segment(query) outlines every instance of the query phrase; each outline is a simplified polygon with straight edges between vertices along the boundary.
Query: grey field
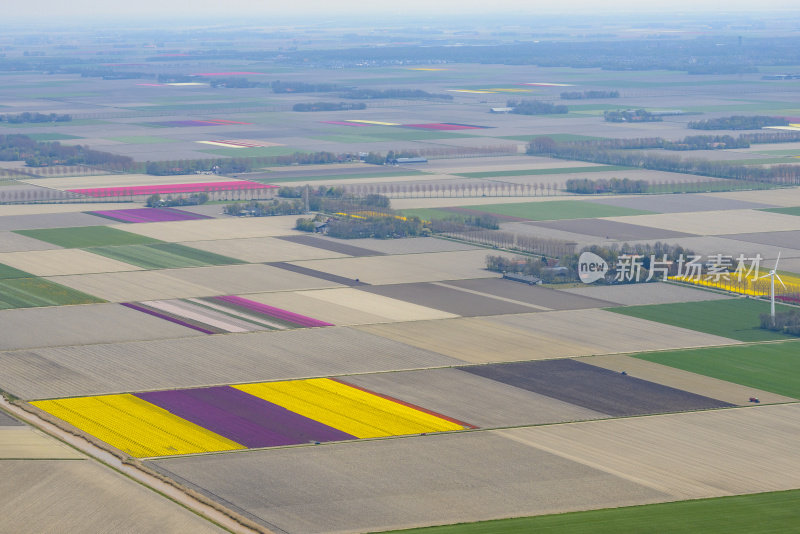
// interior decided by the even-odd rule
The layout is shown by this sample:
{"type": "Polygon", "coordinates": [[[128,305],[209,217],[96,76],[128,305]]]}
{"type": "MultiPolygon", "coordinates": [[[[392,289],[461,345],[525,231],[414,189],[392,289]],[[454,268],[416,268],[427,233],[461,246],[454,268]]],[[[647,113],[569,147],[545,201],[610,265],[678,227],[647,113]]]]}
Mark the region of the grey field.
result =
{"type": "Polygon", "coordinates": [[[647,503],[665,498],[661,492],[500,436],[492,432],[474,432],[257,451],[244,453],[167,459],[152,463],[160,469],[190,483],[213,498],[230,503],[274,531],[298,533],[339,532],[359,532],[604,507],[647,503]]]}
{"type": "MultiPolygon", "coordinates": [[[[16,230],[35,229],[58,228],[90,226],[97,226],[109,224],[109,220],[104,218],[84,213],[76,212],[72,213],[64,213],[8,216],[0,217],[0,230],[16,230]]],[[[91,210],[92,206],[88,203],[87,210],[91,210]]]]}
{"type": "Polygon", "coordinates": [[[69,346],[0,353],[0,365],[4,370],[0,380],[0,388],[26,399],[35,399],[249,382],[456,365],[462,361],[346,327],[331,327],[260,333],[192,337],[188,338],[79,346],[69,346]]]}
{"type": "Polygon", "coordinates": [[[430,369],[424,370],[356,375],[341,377],[341,381],[385,394],[482,428],[523,425],[544,424],[569,421],[605,418],[607,414],[585,408],[547,396],[482,377],[457,369],[430,369]]]}
{"type": "Polygon", "coordinates": [[[568,295],[559,290],[538,286],[530,286],[523,283],[500,278],[487,278],[483,279],[447,281],[448,285],[471,291],[483,293],[504,299],[509,299],[555,310],[563,310],[597,308],[610,306],[614,302],[605,299],[601,296],[575,292],[568,295]]]}
{"type": "Polygon", "coordinates": [[[4,327],[4,332],[0,340],[0,350],[10,350],[120,342],[154,339],[189,337],[203,335],[199,332],[146,314],[117,304],[94,304],[88,305],[0,310],[0,321],[4,327]],[[46,328],[34,325],[48,325],[46,328]]]}
{"type": "Polygon", "coordinates": [[[731,210],[736,209],[759,209],[776,207],[772,205],[710,196],[699,194],[672,194],[668,195],[652,195],[593,199],[589,197],[588,201],[595,203],[662,213],[675,213],[699,211],[731,210]]]}

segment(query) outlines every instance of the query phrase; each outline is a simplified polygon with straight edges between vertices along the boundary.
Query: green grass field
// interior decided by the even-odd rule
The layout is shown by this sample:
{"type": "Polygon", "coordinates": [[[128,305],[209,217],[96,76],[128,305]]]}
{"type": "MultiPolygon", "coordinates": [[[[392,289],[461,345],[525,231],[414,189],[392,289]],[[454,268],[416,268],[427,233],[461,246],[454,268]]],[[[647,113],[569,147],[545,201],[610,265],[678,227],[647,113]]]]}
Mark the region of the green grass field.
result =
{"type": "Polygon", "coordinates": [[[179,140],[153,136],[124,136],[120,137],[112,137],[107,139],[129,144],[158,144],[179,142],[179,140]]]}
{"type": "Polygon", "coordinates": [[[33,275],[7,265],[0,264],[0,280],[22,278],[30,278],[35,276],[33,275]]]}
{"type": "Polygon", "coordinates": [[[33,277],[34,278],[13,278],[0,280],[0,309],[24,308],[33,307],[70,305],[106,302],[100,299],[73,289],[51,282],[45,279],[33,277]]]}
{"type": "Polygon", "coordinates": [[[535,221],[569,219],[605,217],[651,214],[655,212],[572,200],[562,200],[558,201],[514,203],[464,206],[464,208],[492,214],[512,216],[535,221]]]}
{"type": "Polygon", "coordinates": [[[326,181],[346,179],[356,179],[361,178],[368,179],[418,175],[427,174],[415,169],[409,169],[398,172],[392,172],[360,173],[333,175],[281,178],[281,173],[276,173],[270,177],[258,178],[259,179],[248,178],[249,180],[264,183],[312,182],[317,181],[326,181]]]}
{"type": "Polygon", "coordinates": [[[200,150],[200,152],[221,156],[240,158],[263,157],[268,157],[292,154],[305,151],[290,147],[277,146],[275,147],[234,148],[225,148],[209,150],[200,150]]]}
{"type": "Polygon", "coordinates": [[[127,245],[161,243],[161,241],[136,234],[104,226],[91,226],[89,227],[80,227],[45,229],[23,230],[17,230],[16,233],[37,239],[66,248],[81,248],[105,246],[127,245]]]}
{"type": "Polygon", "coordinates": [[[559,174],[587,173],[632,170],[632,167],[603,165],[598,166],[568,167],[545,169],[514,170],[502,171],[492,171],[474,172],[455,174],[458,176],[469,178],[513,177],[518,176],[546,175],[559,174]]]}
{"type": "MultiPolygon", "coordinates": [[[[608,308],[609,311],[719,336],[747,342],[793,339],[792,336],[766,330],[760,328],[760,314],[769,312],[769,302],[752,299],[738,298],[722,300],[608,308]]],[[[786,306],[775,305],[778,311],[792,309],[786,306]]]]}
{"type": "Polygon", "coordinates": [[[764,211],[776,213],[796,216],[800,216],[800,206],[792,207],[772,208],[760,210],[760,211],[764,211]]]}
{"type": "Polygon", "coordinates": [[[707,376],[795,398],[800,398],[800,375],[797,371],[800,366],[800,343],[796,341],[787,341],[780,343],[767,343],[742,346],[733,346],[640,354],[635,356],[641,359],[707,376]]]}
{"type": "Polygon", "coordinates": [[[113,259],[127,263],[146,269],[163,269],[237,264],[246,263],[242,261],[178,244],[168,243],[157,243],[155,244],[100,247],[89,248],[88,251],[113,259]]]}
{"type": "Polygon", "coordinates": [[[800,521],[800,490],[787,491],[715,498],[590,511],[500,520],[398,531],[404,534],[515,534],[524,533],[547,534],[638,534],[651,532],[661,534],[777,534],[797,532],[800,521]]]}

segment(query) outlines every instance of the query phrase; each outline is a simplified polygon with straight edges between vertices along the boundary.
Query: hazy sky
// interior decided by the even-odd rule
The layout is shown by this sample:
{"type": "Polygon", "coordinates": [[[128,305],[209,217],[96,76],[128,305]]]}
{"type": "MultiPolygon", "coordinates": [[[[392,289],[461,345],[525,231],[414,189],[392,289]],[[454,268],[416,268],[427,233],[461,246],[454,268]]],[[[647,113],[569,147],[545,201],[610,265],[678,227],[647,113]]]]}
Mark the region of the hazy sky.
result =
{"type": "Polygon", "coordinates": [[[295,0],[280,2],[272,0],[54,0],[16,1],[7,0],[3,8],[4,18],[47,18],[64,17],[74,19],[144,17],[165,17],[184,16],[194,18],[206,16],[218,16],[227,18],[255,16],[261,18],[299,16],[317,17],[329,15],[386,13],[430,13],[473,14],[482,12],[500,14],[547,12],[574,13],[600,12],[605,13],[616,10],[633,11],[667,11],[673,13],[677,11],[728,12],[734,11],[799,10],[797,0],[763,0],[756,2],[749,0],[671,0],[667,3],[638,0],[526,0],[344,0],[334,1],[312,0],[295,0]]]}

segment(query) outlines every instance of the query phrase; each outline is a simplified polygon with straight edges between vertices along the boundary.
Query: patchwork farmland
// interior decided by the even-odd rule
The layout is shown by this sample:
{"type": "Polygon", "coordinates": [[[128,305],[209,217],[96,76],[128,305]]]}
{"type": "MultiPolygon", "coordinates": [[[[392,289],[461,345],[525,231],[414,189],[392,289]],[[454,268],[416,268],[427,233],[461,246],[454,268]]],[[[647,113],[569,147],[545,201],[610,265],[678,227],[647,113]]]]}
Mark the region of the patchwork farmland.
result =
{"type": "MultiPolygon", "coordinates": [[[[665,159],[708,158],[713,177],[638,165],[666,148],[631,149],[641,159],[610,163],[526,154],[529,141],[547,136],[555,143],[662,139],[675,142],[697,133],[688,122],[745,113],[799,117],[794,81],[761,79],[779,67],[759,65],[759,72],[713,74],[457,62],[329,64],[294,60],[320,44],[342,48],[331,31],[302,27],[259,35],[250,60],[211,32],[195,43],[178,32],[155,50],[142,42],[130,47],[76,37],[63,47],[1,36],[6,61],[103,62],[102,76],[39,69],[3,71],[2,116],[31,112],[70,114],[74,120],[18,123],[0,119],[0,135],[85,148],[132,160],[131,166],[0,161],[0,505],[4,530],[11,532],[371,532],[443,525],[441,532],[499,532],[550,528],[553,532],[640,532],[685,513],[695,531],[736,531],[714,514],[740,514],[748,533],[788,531],[797,523],[799,386],[797,336],[760,329],[760,315],[770,312],[765,293],[741,295],[723,284],[688,284],[673,280],[638,284],[518,283],[486,269],[489,254],[518,263],[520,242],[551,239],[576,252],[589,245],[615,250],[664,242],[702,256],[761,257],[762,275],[775,265],[786,283],[800,277],[800,189],[789,178],[800,154],[797,142],[679,152],[665,159]],[[270,208],[285,200],[302,205],[305,184],[312,199],[384,196],[399,213],[429,221],[478,221],[513,236],[503,245],[479,239],[489,228],[466,232],[424,231],[425,237],[343,239],[297,230],[298,215],[256,216],[247,203],[237,217],[225,205],[257,201],[270,208]],[[511,98],[566,105],[569,112],[540,115],[498,112],[511,98]],[[604,122],[604,111],[643,108],[660,113],[661,122],[604,122]],[[568,182],[640,184],[637,195],[614,190],[576,195],[568,182]],[[722,177],[733,164],[767,173],[779,165],[787,176],[777,181],[722,177]],[[426,97],[342,97],[350,88],[391,95],[425,91],[426,97]],[[572,101],[560,93],[612,93],[617,97],[572,101]],[[328,101],[348,100],[337,110],[293,111],[328,101]],[[281,59],[258,56],[275,42],[281,42],[281,59]],[[126,69],[146,72],[143,78],[125,78],[126,69]],[[276,91],[278,77],[293,90],[276,91]]],[[[578,259],[537,251],[522,256],[555,272],[578,259]]],[[[393,30],[354,41],[378,55],[393,30]]],[[[456,45],[475,38],[446,31],[434,38],[456,45]]],[[[467,53],[476,46],[432,47],[467,53]]],[[[789,301],[778,312],[797,310],[789,301]]]]}

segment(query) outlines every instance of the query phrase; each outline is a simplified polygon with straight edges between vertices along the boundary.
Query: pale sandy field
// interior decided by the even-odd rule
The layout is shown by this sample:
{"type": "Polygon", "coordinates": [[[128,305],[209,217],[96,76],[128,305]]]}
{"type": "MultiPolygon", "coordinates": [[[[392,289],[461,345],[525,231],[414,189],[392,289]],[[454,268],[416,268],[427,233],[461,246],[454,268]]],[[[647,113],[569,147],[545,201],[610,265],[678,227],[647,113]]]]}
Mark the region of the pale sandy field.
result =
{"type": "Polygon", "coordinates": [[[203,267],[154,271],[136,271],[112,273],[57,276],[47,278],[53,281],[113,302],[121,302],[196,297],[229,294],[328,288],[338,286],[339,284],[261,264],[243,264],[239,265],[203,267]]]}
{"type": "Polygon", "coordinates": [[[225,239],[209,241],[198,241],[181,243],[195,248],[253,263],[260,262],[275,262],[301,260],[349,257],[348,255],[278,239],[267,237],[255,237],[257,238],[234,239],[225,239]]]}
{"type": "Polygon", "coordinates": [[[789,207],[800,206],[800,187],[787,188],[755,191],[743,191],[714,193],[708,194],[711,196],[769,204],[785,207],[789,207]]]}
{"type": "MultiPolygon", "coordinates": [[[[373,284],[387,284],[436,281],[488,277],[494,275],[485,269],[487,250],[472,250],[435,253],[426,253],[406,255],[382,256],[292,262],[297,265],[373,284]]],[[[500,251],[499,255],[508,255],[500,251]]]]}
{"type": "Polygon", "coordinates": [[[22,215],[29,215],[82,212],[91,211],[110,210],[123,209],[135,207],[144,207],[140,204],[130,203],[120,203],[104,202],[102,203],[79,203],[57,204],[32,204],[4,205],[0,206],[0,212],[3,216],[22,215]]]}
{"type": "Polygon", "coordinates": [[[9,252],[13,252],[34,251],[43,250],[60,249],[61,247],[19,234],[8,231],[0,231],[0,252],[4,253],[9,252]]]}
{"type": "Polygon", "coordinates": [[[500,316],[488,318],[464,318],[418,323],[401,323],[359,326],[358,329],[473,363],[482,363],[532,360],[698,346],[722,345],[737,343],[733,340],[616,314],[597,309],[589,309],[500,316]]]}
{"type": "Polygon", "coordinates": [[[0,460],[21,459],[81,459],[85,457],[74,449],[32,427],[19,425],[21,426],[0,426],[0,460]]]}
{"type": "Polygon", "coordinates": [[[141,270],[141,268],[127,263],[107,258],[103,256],[79,249],[55,249],[51,250],[0,253],[0,263],[25,271],[38,276],[50,276],[116,272],[141,270]]]}
{"type": "Polygon", "coordinates": [[[168,275],[169,271],[144,271],[75,275],[48,277],[51,281],[61,284],[112,302],[119,302],[207,296],[219,294],[216,290],[189,282],[184,282],[168,275]]]}
{"type": "Polygon", "coordinates": [[[719,235],[760,232],[800,230],[800,217],[775,213],[753,210],[725,210],[723,211],[693,212],[674,214],[662,214],[614,217],[606,218],[609,220],[681,232],[703,235],[719,235]]]}
{"type": "Polygon", "coordinates": [[[297,220],[297,216],[277,216],[275,217],[211,219],[146,223],[134,224],[112,225],[113,228],[169,242],[209,241],[211,240],[240,239],[256,237],[267,237],[283,235],[301,234],[298,230],[293,230],[297,220]]]}
{"type": "Polygon", "coordinates": [[[135,532],[145,534],[162,534],[168,532],[218,533],[225,532],[201,517],[130,479],[92,460],[8,460],[0,462],[0,492],[4,497],[0,503],[1,530],[8,533],[107,532],[135,532]]]}
{"type": "Polygon", "coordinates": [[[800,404],[787,404],[642,417],[496,431],[500,434],[525,444],[592,467],[667,494],[673,499],[691,499],[750,493],[796,489],[800,478],[800,464],[797,453],[797,437],[800,433],[800,404]]]}
{"type": "Polygon", "coordinates": [[[775,403],[796,402],[796,400],[788,397],[750,387],[737,384],[632,357],[625,355],[603,355],[580,358],[579,361],[585,363],[620,372],[624,371],[630,376],[654,382],[693,393],[744,406],[752,405],[749,401],[750,397],[755,397],[765,404],[775,403]]]}
{"type": "Polygon", "coordinates": [[[288,292],[277,292],[247,295],[248,299],[283,308],[341,326],[390,322],[413,321],[422,321],[457,317],[457,315],[399,300],[350,288],[335,288],[329,289],[288,292]]]}
{"type": "Polygon", "coordinates": [[[339,287],[341,284],[263,264],[241,264],[178,269],[173,269],[166,272],[168,276],[182,283],[189,283],[213,289],[215,294],[228,294],[255,293],[271,291],[290,291],[306,289],[317,289],[339,287]]]}

